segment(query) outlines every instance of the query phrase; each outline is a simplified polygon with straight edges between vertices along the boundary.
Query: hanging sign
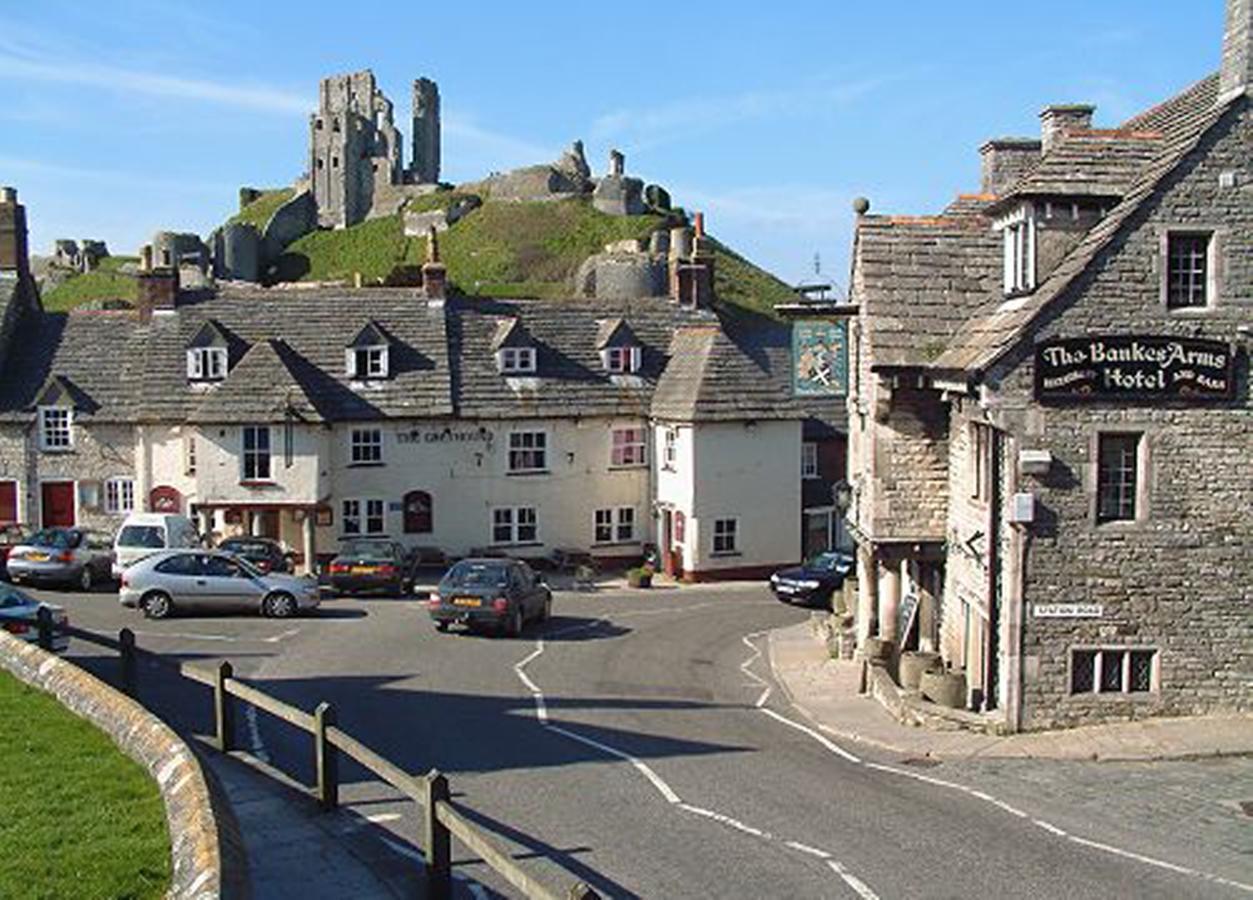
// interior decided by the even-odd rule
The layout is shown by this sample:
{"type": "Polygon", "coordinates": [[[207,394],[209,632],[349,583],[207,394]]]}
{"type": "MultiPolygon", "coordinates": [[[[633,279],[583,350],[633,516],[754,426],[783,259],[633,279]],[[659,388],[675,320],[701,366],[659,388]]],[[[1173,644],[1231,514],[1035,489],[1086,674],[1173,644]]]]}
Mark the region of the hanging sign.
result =
{"type": "Polygon", "coordinates": [[[792,357],[794,393],[799,396],[846,396],[848,391],[848,324],[846,320],[824,321],[795,321],[792,327],[792,357]]]}
{"type": "Polygon", "coordinates": [[[1038,400],[1156,399],[1209,401],[1234,399],[1234,361],[1230,346],[1222,342],[1202,339],[1164,336],[1106,336],[1048,340],[1035,347],[1035,395],[1038,400]]]}

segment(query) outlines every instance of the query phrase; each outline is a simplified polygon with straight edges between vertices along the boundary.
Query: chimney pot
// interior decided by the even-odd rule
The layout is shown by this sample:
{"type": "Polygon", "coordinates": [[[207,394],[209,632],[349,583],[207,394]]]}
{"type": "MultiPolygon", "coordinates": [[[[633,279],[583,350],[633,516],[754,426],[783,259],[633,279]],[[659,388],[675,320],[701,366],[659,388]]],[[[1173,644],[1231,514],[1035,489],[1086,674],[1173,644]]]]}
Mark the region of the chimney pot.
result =
{"type": "Polygon", "coordinates": [[[28,236],[25,209],[17,200],[17,191],[12,186],[0,187],[0,271],[14,271],[21,277],[29,276],[28,236]]]}
{"type": "Polygon", "coordinates": [[[1087,104],[1056,104],[1047,106],[1040,114],[1042,146],[1043,153],[1048,153],[1065,132],[1074,131],[1090,130],[1095,107],[1087,104]]]}
{"type": "Polygon", "coordinates": [[[980,148],[981,162],[981,193],[1003,196],[1014,183],[1036,165],[1040,158],[1042,145],[1040,140],[1024,138],[998,138],[989,141],[980,148]]]}

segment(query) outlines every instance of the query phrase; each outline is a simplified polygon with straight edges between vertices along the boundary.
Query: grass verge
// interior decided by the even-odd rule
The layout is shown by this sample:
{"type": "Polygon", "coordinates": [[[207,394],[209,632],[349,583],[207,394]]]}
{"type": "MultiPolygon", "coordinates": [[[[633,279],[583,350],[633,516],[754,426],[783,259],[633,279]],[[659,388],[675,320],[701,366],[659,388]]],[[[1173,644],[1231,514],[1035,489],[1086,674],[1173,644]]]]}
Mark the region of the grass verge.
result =
{"type": "Polygon", "coordinates": [[[170,882],[170,846],[163,803],[155,783],[101,731],[64,708],[57,700],[0,670],[0,722],[4,723],[0,752],[0,897],[45,898],[81,897],[154,898],[163,896],[170,882]]]}

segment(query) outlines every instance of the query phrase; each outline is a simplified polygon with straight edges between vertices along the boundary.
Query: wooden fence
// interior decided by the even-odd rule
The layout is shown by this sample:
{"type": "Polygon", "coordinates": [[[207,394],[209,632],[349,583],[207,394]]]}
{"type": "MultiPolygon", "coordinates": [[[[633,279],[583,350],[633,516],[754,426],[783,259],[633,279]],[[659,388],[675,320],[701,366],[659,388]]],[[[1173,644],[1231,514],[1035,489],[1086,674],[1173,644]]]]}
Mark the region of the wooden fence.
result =
{"type": "Polygon", "coordinates": [[[236,700],[247,703],[305,732],[312,736],[317,784],[311,790],[325,811],[338,807],[340,752],[346,755],[417,804],[422,813],[426,892],[432,900],[448,900],[452,894],[451,836],[455,837],[526,897],[536,900],[596,900],[600,896],[586,883],[573,879],[563,893],[529,875],[493,838],[492,833],[473,822],[451,802],[448,778],[434,769],[419,778],[409,774],[337,726],[333,705],[322,701],[310,714],[235,678],[231,664],[223,660],[210,674],[188,664],[171,663],[155,653],[138,648],[132,630],[123,627],[116,638],[54,622],[48,608],[40,607],[37,620],[39,645],[51,650],[54,632],[118,651],[120,658],[120,689],[134,698],[137,688],[137,658],[140,652],[186,677],[213,689],[214,745],[223,754],[239,750],[235,740],[236,700]]]}

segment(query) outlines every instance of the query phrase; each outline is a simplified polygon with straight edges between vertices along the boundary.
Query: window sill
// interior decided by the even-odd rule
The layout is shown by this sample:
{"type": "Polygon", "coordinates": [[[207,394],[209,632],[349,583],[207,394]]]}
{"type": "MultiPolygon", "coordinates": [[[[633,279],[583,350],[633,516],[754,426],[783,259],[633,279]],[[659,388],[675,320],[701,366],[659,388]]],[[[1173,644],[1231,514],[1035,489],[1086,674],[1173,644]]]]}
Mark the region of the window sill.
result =
{"type": "Polygon", "coordinates": [[[1126,702],[1149,702],[1161,700],[1161,690],[1151,690],[1149,691],[1125,692],[1094,692],[1071,693],[1066,695],[1066,700],[1070,701],[1105,702],[1117,701],[1126,702]]]}
{"type": "Polygon", "coordinates": [[[278,487],[277,482],[272,480],[252,479],[247,479],[239,481],[239,486],[249,488],[267,488],[278,487]]]}
{"type": "Polygon", "coordinates": [[[40,452],[51,455],[69,455],[75,453],[75,449],[72,447],[41,447],[40,452]]]}
{"type": "Polygon", "coordinates": [[[1192,316],[1202,317],[1218,313],[1221,308],[1217,305],[1212,303],[1208,303],[1204,305],[1190,306],[1182,306],[1174,307],[1164,304],[1164,307],[1168,315],[1173,316],[1185,317],[1192,316]]]}
{"type": "Polygon", "coordinates": [[[530,541],[532,542],[509,543],[493,543],[487,546],[492,549],[524,548],[545,546],[542,541],[530,541]]]}
{"type": "Polygon", "coordinates": [[[535,470],[528,470],[510,471],[506,473],[508,477],[516,477],[539,476],[550,475],[551,471],[547,469],[539,469],[535,470]]]}
{"type": "Polygon", "coordinates": [[[710,557],[713,558],[731,558],[740,557],[743,555],[741,551],[724,551],[720,552],[711,552],[710,557]]]}
{"type": "Polygon", "coordinates": [[[639,462],[641,463],[619,464],[611,464],[607,467],[609,471],[631,470],[647,470],[648,466],[648,462],[639,462]]]}
{"type": "Polygon", "coordinates": [[[641,545],[641,541],[637,540],[628,540],[624,541],[594,542],[592,546],[596,548],[603,548],[608,549],[618,547],[637,547],[641,545]]]}
{"type": "Polygon", "coordinates": [[[351,469],[372,468],[381,468],[386,466],[385,462],[380,461],[378,462],[355,462],[346,464],[345,468],[351,469]]]}

